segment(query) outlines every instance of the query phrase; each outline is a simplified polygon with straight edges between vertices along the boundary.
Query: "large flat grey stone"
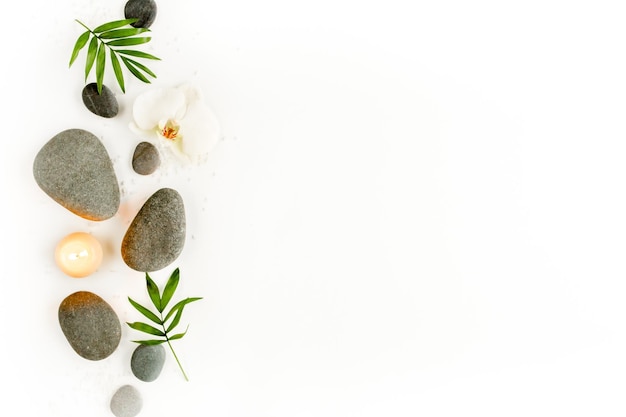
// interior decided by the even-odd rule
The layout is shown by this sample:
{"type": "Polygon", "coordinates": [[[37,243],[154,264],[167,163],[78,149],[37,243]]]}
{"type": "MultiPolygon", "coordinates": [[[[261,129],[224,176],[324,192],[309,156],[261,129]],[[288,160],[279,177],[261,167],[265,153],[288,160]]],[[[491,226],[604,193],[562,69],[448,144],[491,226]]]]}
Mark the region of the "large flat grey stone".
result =
{"type": "Polygon", "coordinates": [[[186,221],[184,204],[181,196],[176,190],[169,188],[161,188],[147,199],[131,223],[124,236],[121,247],[122,258],[129,267],[137,271],[148,272],[159,270],[171,264],[181,253],[185,242],[186,232],[186,221]]]}
{"type": "Polygon", "coordinates": [[[58,310],[58,319],[63,333],[74,351],[86,359],[93,360],[101,360],[111,355],[117,348],[121,339],[121,325],[118,316],[109,304],[99,296],[89,291],[78,291],[66,297],[61,303],[58,310]]]}
{"type": "Polygon", "coordinates": [[[33,175],[40,188],[55,201],[76,215],[89,220],[100,221],[108,219],[117,213],[120,203],[120,191],[119,186],[112,162],[107,151],[101,141],[94,135],[86,130],[78,129],[68,129],[57,134],[44,145],[36,155],[33,166],[33,175]]]}

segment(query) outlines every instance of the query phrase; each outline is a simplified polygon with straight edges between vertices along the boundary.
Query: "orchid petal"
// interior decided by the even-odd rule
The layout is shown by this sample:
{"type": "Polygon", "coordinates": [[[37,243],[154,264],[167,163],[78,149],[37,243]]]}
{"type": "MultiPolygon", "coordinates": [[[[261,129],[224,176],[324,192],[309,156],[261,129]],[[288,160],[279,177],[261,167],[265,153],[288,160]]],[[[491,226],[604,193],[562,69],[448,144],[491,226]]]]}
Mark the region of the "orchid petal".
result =
{"type": "Polygon", "coordinates": [[[185,95],[179,90],[170,88],[166,89],[159,88],[148,91],[138,96],[135,101],[133,107],[133,117],[136,127],[142,130],[148,130],[156,128],[159,121],[163,119],[174,118],[184,111],[186,104],[185,95]]]}
{"type": "Polygon", "coordinates": [[[192,161],[197,163],[203,157],[216,145],[219,139],[220,131],[219,124],[216,117],[209,107],[199,100],[194,100],[188,104],[186,113],[184,118],[181,122],[180,131],[182,138],[182,152],[188,156],[192,161]]]}
{"type": "Polygon", "coordinates": [[[191,103],[195,101],[204,101],[201,92],[197,88],[190,84],[186,83],[181,85],[176,88],[185,95],[186,101],[187,103],[191,103]]]}

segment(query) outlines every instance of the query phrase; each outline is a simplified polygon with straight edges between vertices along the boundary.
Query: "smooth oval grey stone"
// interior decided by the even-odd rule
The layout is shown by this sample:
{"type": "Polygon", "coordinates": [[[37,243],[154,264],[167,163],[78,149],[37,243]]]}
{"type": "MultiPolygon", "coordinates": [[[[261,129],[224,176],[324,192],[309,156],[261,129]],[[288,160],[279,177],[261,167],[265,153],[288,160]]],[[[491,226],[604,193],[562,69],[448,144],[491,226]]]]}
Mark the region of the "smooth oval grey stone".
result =
{"type": "Polygon", "coordinates": [[[113,395],[110,402],[110,408],[113,414],[117,417],[133,417],[139,414],[143,405],[143,400],[139,391],[131,385],[122,385],[113,395]]]}
{"type": "Polygon", "coordinates": [[[119,110],[119,106],[116,98],[112,91],[107,86],[103,85],[101,93],[98,93],[97,87],[97,83],[90,83],[85,86],[82,91],[82,100],[88,110],[97,115],[106,118],[111,118],[116,116],[119,110]]]}
{"type": "Polygon", "coordinates": [[[163,368],[166,355],[165,350],[162,345],[144,345],[140,344],[134,351],[131,358],[131,370],[136,377],[142,381],[147,382],[151,382],[157,379],[163,368]]]}
{"type": "Polygon", "coordinates": [[[135,270],[143,272],[149,272],[162,269],[172,263],[181,253],[185,242],[186,232],[186,221],[184,204],[181,196],[176,190],[169,188],[162,188],[151,195],[143,205],[131,223],[123,238],[121,248],[122,258],[129,267],[135,270]]]}
{"type": "Polygon", "coordinates": [[[124,10],[126,20],[134,18],[139,19],[130,25],[134,27],[139,28],[149,28],[155,21],[157,13],[157,6],[155,0],[129,0],[126,4],[124,10]]]}
{"type": "Polygon", "coordinates": [[[107,302],[97,295],[88,291],[78,291],[66,297],[60,304],[58,312],[59,323],[63,333],[74,351],[84,358],[95,361],[104,359],[111,355],[119,345],[121,337],[121,326],[118,316],[107,302]]]}
{"type": "Polygon", "coordinates": [[[68,129],[57,134],[42,147],[35,158],[33,166],[33,175],[39,187],[55,201],[73,213],[88,220],[99,221],[109,219],[117,213],[120,203],[120,191],[119,186],[112,162],[104,146],[96,136],[86,130],[78,129],[68,129]]]}
{"type": "Polygon", "coordinates": [[[140,142],[135,149],[132,160],[132,166],[134,171],[142,175],[148,175],[153,173],[160,165],[160,158],[158,150],[154,145],[148,142],[140,142]]]}

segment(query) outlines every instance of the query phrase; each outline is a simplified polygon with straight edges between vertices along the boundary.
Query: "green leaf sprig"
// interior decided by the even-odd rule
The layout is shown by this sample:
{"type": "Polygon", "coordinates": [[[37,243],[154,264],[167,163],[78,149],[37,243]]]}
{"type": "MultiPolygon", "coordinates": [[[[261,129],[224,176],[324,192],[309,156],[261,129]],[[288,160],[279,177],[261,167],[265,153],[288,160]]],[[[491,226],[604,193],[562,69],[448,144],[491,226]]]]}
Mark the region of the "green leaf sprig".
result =
{"type": "Polygon", "coordinates": [[[129,25],[138,19],[126,19],[109,22],[101,25],[92,30],[79,20],[75,20],[86,29],[78,38],[74,46],[69,64],[70,68],[84,47],[88,45],[87,50],[85,70],[85,83],[95,63],[95,70],[98,93],[102,93],[102,88],[108,49],[111,65],[118,83],[123,93],[125,93],[125,82],[121,64],[122,62],[130,73],[145,83],[151,83],[149,77],[157,78],[154,72],[144,65],[136,60],[136,58],[155,60],[161,60],[157,56],[134,49],[127,49],[127,47],[148,43],[152,38],[148,36],[136,36],[150,31],[146,28],[135,28],[129,25]]]}
{"type": "Polygon", "coordinates": [[[180,339],[187,333],[188,327],[184,332],[171,335],[172,331],[180,322],[184,308],[189,303],[202,299],[201,297],[186,298],[178,302],[164,315],[164,312],[174,293],[178,285],[180,277],[180,273],[179,268],[176,268],[169,278],[161,294],[158,287],[147,272],[145,276],[147,289],[149,297],[157,311],[156,313],[138,303],[129,297],[128,299],[132,306],[152,322],[160,327],[154,327],[153,325],[140,322],[127,323],[131,328],[151,335],[160,337],[159,339],[141,340],[134,340],[133,342],[146,345],[155,345],[167,343],[186,381],[189,380],[172,346],[171,341],[180,339]]]}

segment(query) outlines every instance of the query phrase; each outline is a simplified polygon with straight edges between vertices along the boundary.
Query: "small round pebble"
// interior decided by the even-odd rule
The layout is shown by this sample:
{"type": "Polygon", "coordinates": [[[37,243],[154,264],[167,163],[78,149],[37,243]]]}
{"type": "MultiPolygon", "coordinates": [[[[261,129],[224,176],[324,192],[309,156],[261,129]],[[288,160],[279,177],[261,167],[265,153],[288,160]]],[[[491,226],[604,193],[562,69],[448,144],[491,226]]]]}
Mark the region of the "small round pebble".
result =
{"type": "Polygon", "coordinates": [[[117,417],[133,417],[139,414],[143,405],[143,401],[140,392],[134,387],[130,385],[123,385],[114,394],[111,399],[110,408],[113,414],[117,417]]]}
{"type": "Polygon", "coordinates": [[[165,350],[162,345],[139,345],[134,351],[131,358],[131,369],[134,375],[140,380],[146,382],[151,382],[157,379],[161,372],[164,364],[166,355],[165,350]]]}
{"type": "Polygon", "coordinates": [[[160,159],[158,149],[152,144],[148,142],[140,142],[135,149],[132,160],[132,167],[135,172],[141,175],[150,175],[160,166],[160,159]]]}
{"type": "Polygon", "coordinates": [[[157,6],[154,0],[130,0],[126,3],[124,11],[126,20],[134,18],[139,19],[130,25],[136,28],[148,28],[155,22],[157,11],[157,6]]]}
{"type": "Polygon", "coordinates": [[[84,104],[88,110],[97,115],[106,118],[113,118],[119,113],[119,106],[114,94],[107,86],[102,85],[102,91],[98,93],[97,83],[90,83],[85,86],[82,91],[82,99],[84,104]]]}

